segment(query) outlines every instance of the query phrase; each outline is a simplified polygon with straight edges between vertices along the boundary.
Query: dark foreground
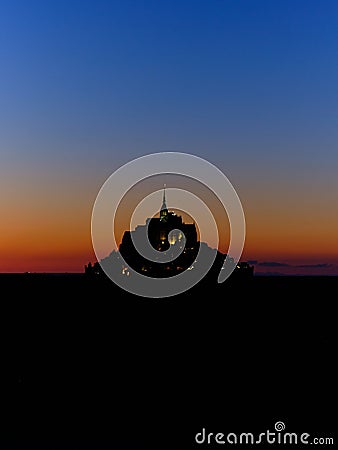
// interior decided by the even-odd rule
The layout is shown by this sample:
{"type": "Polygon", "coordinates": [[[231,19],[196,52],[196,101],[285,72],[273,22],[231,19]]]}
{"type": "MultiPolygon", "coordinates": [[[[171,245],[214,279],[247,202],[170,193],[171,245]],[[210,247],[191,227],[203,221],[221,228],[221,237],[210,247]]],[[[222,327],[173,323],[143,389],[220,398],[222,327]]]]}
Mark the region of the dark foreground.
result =
{"type": "Polygon", "coordinates": [[[0,447],[7,449],[173,449],[212,448],[206,444],[198,446],[194,441],[194,436],[204,428],[211,432],[262,432],[273,429],[276,421],[283,421],[288,431],[313,433],[319,436],[334,436],[336,415],[337,349],[335,342],[336,317],[335,313],[338,294],[338,277],[300,277],[257,277],[245,283],[228,283],[215,287],[199,287],[179,296],[166,299],[151,299],[137,298],[119,290],[108,280],[87,279],[82,275],[0,275],[1,297],[2,365],[0,447]]]}

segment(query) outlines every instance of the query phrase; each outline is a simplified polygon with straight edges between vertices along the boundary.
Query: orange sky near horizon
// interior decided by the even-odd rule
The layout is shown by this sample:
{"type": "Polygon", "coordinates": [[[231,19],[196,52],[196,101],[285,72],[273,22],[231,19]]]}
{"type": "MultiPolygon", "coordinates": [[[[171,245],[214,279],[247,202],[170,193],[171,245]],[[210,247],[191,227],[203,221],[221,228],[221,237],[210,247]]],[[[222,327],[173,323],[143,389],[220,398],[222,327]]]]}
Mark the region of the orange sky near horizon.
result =
{"type": "MultiPolygon", "coordinates": [[[[85,263],[96,260],[91,241],[91,220],[92,208],[100,186],[98,180],[87,180],[82,186],[78,178],[65,179],[56,191],[53,183],[38,184],[32,177],[30,183],[19,189],[16,180],[7,180],[7,189],[8,195],[1,205],[3,219],[0,224],[0,272],[83,272],[85,263]]],[[[274,197],[269,191],[241,184],[239,191],[246,219],[246,239],[242,259],[247,260],[270,261],[304,264],[338,263],[338,245],[335,232],[338,228],[338,212],[328,206],[329,198],[325,202],[314,195],[307,196],[301,191],[291,193],[282,188],[274,190],[274,197]]],[[[227,252],[228,226],[224,221],[224,212],[220,221],[226,231],[222,236],[220,251],[227,252]]],[[[121,236],[127,222],[125,218],[117,234],[121,236]]],[[[216,216],[220,213],[215,202],[216,216]]]]}

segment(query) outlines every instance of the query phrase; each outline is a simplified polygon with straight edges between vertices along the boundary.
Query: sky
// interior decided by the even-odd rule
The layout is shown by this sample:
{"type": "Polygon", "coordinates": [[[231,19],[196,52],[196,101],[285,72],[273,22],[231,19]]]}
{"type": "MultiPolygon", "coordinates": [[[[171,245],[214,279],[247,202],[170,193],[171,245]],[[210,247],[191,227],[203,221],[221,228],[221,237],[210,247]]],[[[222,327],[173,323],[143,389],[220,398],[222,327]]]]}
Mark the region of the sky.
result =
{"type": "Polygon", "coordinates": [[[246,219],[246,238],[242,259],[254,261],[258,272],[338,274],[338,83],[338,3],[334,0],[254,0],[165,1],[137,0],[66,0],[50,1],[0,0],[0,272],[82,272],[86,263],[95,260],[91,238],[91,214],[96,197],[105,180],[118,168],[137,157],[156,152],[185,152],[204,158],[224,172],[239,195],[246,219]]]}

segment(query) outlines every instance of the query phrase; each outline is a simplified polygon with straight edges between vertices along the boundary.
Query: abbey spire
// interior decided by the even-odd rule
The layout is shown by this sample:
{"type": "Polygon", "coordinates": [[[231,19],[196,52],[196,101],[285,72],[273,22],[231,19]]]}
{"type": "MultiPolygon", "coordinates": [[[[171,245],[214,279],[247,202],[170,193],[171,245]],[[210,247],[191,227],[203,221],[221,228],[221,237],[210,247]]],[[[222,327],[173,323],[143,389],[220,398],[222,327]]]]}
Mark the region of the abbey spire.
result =
{"type": "Polygon", "coordinates": [[[163,193],[163,199],[161,208],[160,213],[160,220],[163,221],[167,221],[168,215],[168,210],[166,204],[166,184],[164,184],[163,193]]]}

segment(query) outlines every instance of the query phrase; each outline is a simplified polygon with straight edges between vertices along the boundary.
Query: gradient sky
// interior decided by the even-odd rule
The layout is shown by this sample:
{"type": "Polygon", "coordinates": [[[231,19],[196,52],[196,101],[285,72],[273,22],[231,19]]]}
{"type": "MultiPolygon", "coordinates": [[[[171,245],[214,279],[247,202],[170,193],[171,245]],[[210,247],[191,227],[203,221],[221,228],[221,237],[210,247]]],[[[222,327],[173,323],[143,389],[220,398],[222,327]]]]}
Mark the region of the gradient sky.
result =
{"type": "Polygon", "coordinates": [[[94,260],[90,231],[92,207],[101,185],[112,172],[132,159],[152,152],[173,151],[192,153],[208,160],[222,170],[236,189],[243,205],[248,232],[242,259],[257,260],[257,271],[338,274],[338,3],[334,0],[254,0],[165,1],[39,0],[0,0],[0,272],[40,271],[53,272],[82,272],[85,263],[94,260]]]}

